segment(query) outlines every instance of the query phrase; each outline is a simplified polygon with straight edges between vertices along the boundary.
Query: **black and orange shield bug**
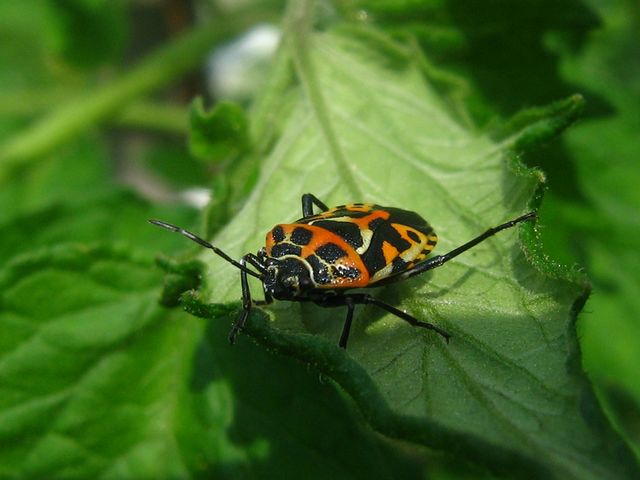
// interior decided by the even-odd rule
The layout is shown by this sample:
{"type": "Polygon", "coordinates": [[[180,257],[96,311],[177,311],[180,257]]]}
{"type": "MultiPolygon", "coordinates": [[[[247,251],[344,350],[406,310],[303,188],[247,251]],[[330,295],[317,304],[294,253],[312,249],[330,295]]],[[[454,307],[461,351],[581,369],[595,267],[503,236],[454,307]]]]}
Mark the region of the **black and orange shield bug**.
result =
{"type": "Polygon", "coordinates": [[[374,305],[417,327],[433,330],[448,341],[450,334],[436,325],[422,321],[366,293],[349,291],[355,289],[379,287],[404,280],[440,266],[499,232],[536,217],[536,212],[531,212],[492,228],[447,253],[427,258],[436,245],[437,237],[432,227],[417,213],[397,208],[365,203],[355,203],[329,208],[312,194],[303,194],[302,199],[302,218],[292,223],[276,225],[266,236],[266,245],[255,254],[249,253],[237,261],[207,241],[181,228],[159,220],[149,220],[152,224],[180,233],[204,247],[208,248],[240,270],[243,309],[230,331],[229,339],[232,344],[238,332],[242,329],[253,306],[271,304],[274,299],[299,302],[311,302],[322,307],[347,307],[346,317],[339,343],[339,347],[346,348],[354,312],[355,305],[374,305]],[[253,301],[249,290],[248,276],[253,276],[262,282],[265,300],[253,301]],[[314,205],[321,211],[316,215],[313,211],[314,205]]]}

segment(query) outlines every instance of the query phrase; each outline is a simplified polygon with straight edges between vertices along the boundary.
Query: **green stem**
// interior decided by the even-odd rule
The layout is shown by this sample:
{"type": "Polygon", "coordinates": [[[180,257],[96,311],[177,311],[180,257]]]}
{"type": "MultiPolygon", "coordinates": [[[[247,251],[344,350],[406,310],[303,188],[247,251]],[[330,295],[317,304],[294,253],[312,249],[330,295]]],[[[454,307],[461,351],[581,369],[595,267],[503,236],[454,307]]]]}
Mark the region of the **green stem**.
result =
{"type": "MultiPolygon", "coordinates": [[[[231,17],[220,18],[205,26],[192,30],[150,56],[134,69],[110,84],[79,96],[47,115],[0,147],[0,176],[15,167],[27,164],[44,155],[86,130],[104,122],[136,98],[145,95],[170,83],[182,75],[200,65],[204,56],[209,52],[214,44],[239,32],[257,21],[257,15],[239,12],[231,17]]],[[[264,15],[258,17],[264,20],[264,15]]]]}
{"type": "MultiPolygon", "coordinates": [[[[171,134],[185,135],[188,128],[188,112],[184,105],[141,100],[136,100],[125,106],[112,118],[107,119],[110,125],[159,131],[171,134]]],[[[73,96],[73,88],[56,88],[51,90],[37,91],[31,91],[27,93],[15,95],[0,95],[0,117],[8,117],[27,118],[42,115],[47,111],[51,110],[53,105],[65,103],[65,100],[73,96]]]]}
{"type": "Polygon", "coordinates": [[[61,103],[75,92],[77,93],[77,86],[69,85],[57,85],[49,87],[30,88],[20,92],[11,91],[5,92],[0,90],[0,118],[19,117],[27,117],[37,115],[61,103]]]}
{"type": "Polygon", "coordinates": [[[168,104],[163,104],[154,102],[142,101],[137,101],[123,109],[113,120],[110,124],[124,127],[157,131],[169,134],[184,136],[188,131],[188,112],[184,105],[168,104]]]}

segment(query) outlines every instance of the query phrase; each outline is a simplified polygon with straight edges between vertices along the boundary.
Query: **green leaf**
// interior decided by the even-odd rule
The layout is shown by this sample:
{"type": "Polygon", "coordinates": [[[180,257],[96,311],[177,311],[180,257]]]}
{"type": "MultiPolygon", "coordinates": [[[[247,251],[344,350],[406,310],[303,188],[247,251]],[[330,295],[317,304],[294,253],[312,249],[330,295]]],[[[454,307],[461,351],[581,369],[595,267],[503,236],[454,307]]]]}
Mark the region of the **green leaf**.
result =
{"type": "MultiPolygon", "coordinates": [[[[526,239],[524,251],[518,242],[518,230],[506,231],[432,273],[377,292],[380,298],[426,320],[434,322],[454,335],[448,346],[432,332],[415,329],[373,308],[358,308],[347,354],[336,347],[345,312],[282,302],[269,308],[271,323],[256,313],[246,331],[264,344],[312,364],[337,381],[352,396],[371,424],[384,434],[460,455],[498,471],[511,468],[510,472],[548,474],[561,478],[626,478],[638,473],[628,450],[604,420],[580,367],[574,321],[588,291],[585,282],[544,260],[532,224],[521,227],[526,239]]],[[[294,11],[283,55],[293,62],[298,82],[281,93],[292,106],[289,116],[278,118],[279,137],[266,156],[256,187],[238,216],[215,238],[215,244],[234,256],[259,249],[272,225],[300,218],[300,194],[311,191],[328,204],[367,201],[418,211],[433,224],[440,237],[438,252],[444,253],[492,226],[518,215],[538,204],[532,198],[540,189],[540,175],[523,169],[511,161],[514,138],[499,142],[459,126],[403,47],[373,33],[365,43],[361,31],[356,37],[326,33],[310,35],[304,30],[304,13],[294,11]]],[[[202,299],[216,303],[235,301],[240,295],[235,268],[207,252],[201,255],[210,268],[202,299]]],[[[199,313],[233,319],[233,315],[203,311],[199,313]]],[[[200,300],[191,298],[188,303],[197,311],[200,300]]]]}
{"type": "Polygon", "coordinates": [[[637,100],[640,92],[640,6],[633,2],[589,2],[599,15],[602,28],[595,32],[582,50],[575,52],[561,44],[554,45],[562,59],[561,72],[569,80],[601,96],[609,114],[585,119],[567,134],[563,146],[573,163],[573,169],[579,197],[554,196],[547,209],[555,218],[554,227],[544,234],[554,244],[556,256],[583,264],[593,280],[595,294],[588,304],[589,314],[581,322],[581,337],[585,354],[585,367],[616,409],[612,415],[619,417],[618,425],[634,442],[636,456],[640,459],[640,428],[637,421],[630,420],[640,408],[640,384],[637,367],[640,363],[640,327],[637,320],[640,315],[640,261],[636,253],[640,248],[640,226],[637,213],[640,209],[640,195],[637,186],[640,182],[638,131],[640,127],[640,105],[637,100]]]}
{"type": "Polygon", "coordinates": [[[9,178],[0,181],[0,230],[4,233],[0,238],[0,266],[17,255],[49,245],[103,241],[112,241],[120,244],[145,248],[152,244],[156,247],[161,241],[165,253],[184,249],[185,245],[177,239],[160,235],[146,223],[147,218],[170,216],[187,227],[193,224],[196,212],[192,209],[178,206],[154,205],[128,189],[110,185],[105,150],[99,138],[92,138],[76,143],[48,160],[9,178]]]}
{"type": "Polygon", "coordinates": [[[0,34],[5,39],[0,46],[0,63],[4,68],[0,69],[0,82],[2,86],[2,95],[8,91],[14,95],[25,88],[34,87],[42,88],[44,84],[48,84],[51,80],[52,73],[50,68],[46,68],[44,58],[58,50],[63,43],[65,34],[60,25],[56,9],[52,2],[44,2],[1,2],[0,7],[0,34]],[[28,51],[29,55],[24,54],[28,51]]]}
{"type": "Polygon", "coordinates": [[[242,107],[230,101],[219,101],[211,111],[205,111],[202,98],[198,98],[191,104],[189,147],[191,154],[206,164],[213,164],[216,168],[216,174],[213,180],[211,197],[206,213],[206,231],[212,235],[230,220],[246,198],[254,184],[259,166],[257,159],[250,154],[252,147],[250,140],[248,119],[242,107]]]}
{"type": "Polygon", "coordinates": [[[160,235],[144,221],[149,218],[170,216],[182,225],[188,226],[194,223],[196,215],[195,210],[186,208],[153,206],[132,192],[125,190],[115,190],[107,194],[100,195],[78,202],[53,201],[45,206],[25,212],[8,222],[0,222],[0,229],[4,232],[0,239],[0,265],[18,255],[43,247],[58,244],[102,242],[110,241],[124,246],[146,248],[150,245],[162,245],[162,251],[168,254],[174,251],[184,250],[185,244],[178,239],[160,235]],[[118,212],[117,218],[113,213],[118,212]]]}
{"type": "Polygon", "coordinates": [[[221,101],[209,112],[205,111],[202,98],[197,98],[192,104],[190,112],[190,127],[189,148],[192,155],[207,164],[215,164],[216,174],[213,180],[211,197],[206,212],[206,231],[210,235],[217,231],[233,217],[248,195],[256,181],[259,165],[258,158],[253,155],[253,146],[250,140],[248,119],[242,107],[230,101],[221,101]]]}
{"type": "Polygon", "coordinates": [[[0,224],[15,221],[22,216],[46,209],[57,204],[71,204],[82,205],[98,195],[105,194],[109,189],[108,181],[109,177],[108,156],[102,139],[94,136],[78,140],[71,145],[42,160],[31,168],[17,171],[12,175],[0,179],[0,224]]]}
{"type": "Polygon", "coordinates": [[[141,168],[150,171],[168,185],[170,185],[176,190],[180,190],[198,185],[199,186],[203,185],[209,175],[207,171],[207,166],[191,156],[182,141],[180,143],[176,143],[175,139],[166,139],[163,141],[159,142],[147,151],[143,157],[137,159],[141,168]]]}
{"type": "Polygon", "coordinates": [[[126,5],[119,2],[111,2],[107,0],[57,0],[57,13],[60,18],[60,26],[66,34],[65,41],[62,47],[62,52],[66,59],[81,66],[95,66],[108,60],[118,60],[122,52],[128,31],[128,19],[126,15],[126,5]]]}
{"type": "Polygon", "coordinates": [[[190,119],[191,123],[189,145],[192,155],[206,162],[216,163],[243,152],[249,148],[248,123],[244,110],[237,104],[227,101],[218,102],[210,112],[206,112],[204,106],[202,98],[198,98],[191,104],[190,119]]]}
{"type": "Polygon", "coordinates": [[[232,348],[227,344],[224,323],[208,323],[179,312],[164,309],[157,305],[159,275],[148,258],[107,246],[93,247],[56,247],[23,256],[0,271],[0,445],[0,478],[177,478],[210,477],[243,478],[390,478],[397,473],[405,478],[417,478],[419,466],[370,434],[339,392],[307,367],[270,353],[261,347],[247,344],[232,348]],[[296,390],[284,389],[279,379],[286,379],[296,390]]]}

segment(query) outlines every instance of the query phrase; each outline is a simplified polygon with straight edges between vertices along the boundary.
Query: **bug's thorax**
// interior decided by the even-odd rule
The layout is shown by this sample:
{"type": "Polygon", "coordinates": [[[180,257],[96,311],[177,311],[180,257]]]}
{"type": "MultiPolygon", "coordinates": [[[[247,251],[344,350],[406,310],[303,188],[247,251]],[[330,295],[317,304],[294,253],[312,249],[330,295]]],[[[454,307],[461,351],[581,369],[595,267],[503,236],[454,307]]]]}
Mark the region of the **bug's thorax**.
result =
{"type": "Polygon", "coordinates": [[[311,290],[322,290],[356,288],[365,286],[369,279],[369,274],[361,258],[344,238],[332,231],[316,226],[296,223],[276,225],[267,235],[265,253],[271,264],[277,266],[276,284],[281,283],[285,285],[299,285],[299,294],[304,294],[311,290]]]}

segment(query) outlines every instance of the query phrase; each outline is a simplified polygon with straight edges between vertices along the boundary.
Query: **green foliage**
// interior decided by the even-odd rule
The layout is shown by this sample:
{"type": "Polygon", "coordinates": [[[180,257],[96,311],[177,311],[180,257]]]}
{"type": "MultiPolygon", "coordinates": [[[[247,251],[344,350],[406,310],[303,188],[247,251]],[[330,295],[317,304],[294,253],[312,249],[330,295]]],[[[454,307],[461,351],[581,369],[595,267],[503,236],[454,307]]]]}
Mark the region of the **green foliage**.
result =
{"type": "Polygon", "coordinates": [[[233,102],[221,101],[209,112],[205,111],[202,98],[198,97],[192,104],[190,115],[191,122],[189,147],[191,154],[203,161],[215,163],[227,159],[231,156],[243,153],[249,148],[248,121],[242,108],[233,102]]]}
{"type": "Polygon", "coordinates": [[[613,412],[620,417],[618,424],[634,442],[636,452],[640,454],[639,433],[637,419],[640,408],[640,381],[635,366],[640,363],[640,349],[635,339],[640,338],[640,301],[637,292],[640,287],[640,260],[636,254],[640,232],[636,214],[640,205],[640,194],[636,186],[640,180],[638,164],[640,145],[635,139],[640,123],[640,106],[637,101],[640,90],[640,62],[637,51],[640,40],[640,7],[633,3],[615,2],[602,4],[591,2],[602,18],[603,27],[579,55],[569,56],[561,43],[556,46],[563,59],[562,70],[565,76],[582,88],[596,92],[606,103],[609,113],[582,122],[569,132],[563,145],[569,158],[574,160],[575,179],[580,196],[571,198],[553,195],[547,207],[560,227],[558,232],[549,232],[548,238],[558,257],[585,265],[593,280],[595,294],[589,304],[589,313],[581,327],[587,369],[603,388],[603,392],[612,403],[625,406],[613,412]]]}
{"type": "MultiPolygon", "coordinates": [[[[627,466],[618,471],[617,457],[603,452],[618,443],[606,430],[590,433],[600,419],[584,415],[577,405],[596,402],[585,390],[579,367],[565,368],[575,354],[574,303],[584,302],[586,286],[546,277],[528,264],[511,231],[474,250],[471,258],[433,272],[429,276],[384,290],[380,295],[421,317],[436,322],[454,335],[448,346],[430,332],[418,332],[370,307],[359,310],[348,356],[334,350],[345,312],[321,311],[308,305],[288,304],[273,307],[274,331],[261,324],[254,334],[262,342],[323,369],[351,394],[376,428],[391,436],[449,450],[465,444],[460,454],[476,462],[480,457],[495,468],[505,467],[507,452],[525,457],[510,468],[549,470],[561,477],[598,478],[606,472],[624,477],[627,466]],[[284,336],[279,331],[298,332],[284,336]]],[[[217,245],[237,245],[230,250],[236,257],[260,241],[259,235],[280,219],[296,219],[299,193],[288,188],[291,181],[333,204],[364,198],[391,205],[406,205],[427,215],[440,232],[442,251],[447,251],[489,225],[521,213],[540,186],[537,175],[508,167],[512,147],[520,145],[525,135],[544,140],[569,108],[553,106],[520,124],[523,135],[512,134],[499,144],[460,128],[438,101],[437,93],[425,85],[419,69],[407,58],[388,58],[349,36],[324,34],[305,38],[304,46],[291,39],[291,54],[303,80],[288,93],[297,100],[289,117],[282,119],[280,138],[263,163],[263,172],[249,202],[214,240],[217,245]],[[248,226],[246,218],[257,218],[257,228],[248,226]],[[394,70],[380,68],[392,62],[394,70]]],[[[203,299],[211,303],[238,298],[237,270],[204,251],[201,259],[211,266],[203,299]]],[[[562,270],[547,268],[553,276],[567,276],[562,270]]],[[[229,324],[235,315],[222,315],[229,324]]],[[[533,259],[534,264],[544,263],[542,258],[533,259]]],[[[530,230],[529,242],[537,241],[530,230]]]]}
{"type": "Polygon", "coordinates": [[[63,247],[40,250],[6,266],[0,281],[3,308],[2,413],[3,462],[0,473],[4,478],[47,477],[67,478],[96,476],[146,478],[171,477],[218,472],[234,478],[280,474],[300,477],[319,452],[334,456],[334,449],[356,437],[357,444],[318,469],[310,478],[325,478],[358,468],[371,477],[412,466],[394,464],[396,456],[370,437],[364,437],[362,421],[355,421],[344,399],[329,385],[318,382],[316,374],[254,346],[226,349],[223,324],[205,324],[192,317],[156,306],[160,276],[148,258],[133,258],[127,251],[104,247],[63,247]],[[295,397],[269,379],[285,376],[301,388],[295,397]],[[308,429],[308,405],[311,401],[315,405],[313,429],[308,429]],[[49,298],[50,285],[57,285],[58,294],[49,298]]]}
{"type": "Polygon", "coordinates": [[[489,2],[481,10],[472,2],[416,0],[339,2],[317,13],[310,2],[292,1],[282,23],[283,41],[268,78],[247,111],[222,100],[206,112],[200,99],[190,106],[190,144],[185,143],[188,104],[169,103],[158,90],[199,69],[204,54],[254,23],[280,17],[271,2],[255,2],[242,10],[219,12],[212,23],[185,32],[127,70],[117,59],[136,42],[136,19],[127,3],[89,0],[39,1],[27,16],[21,2],[4,2],[0,14],[0,64],[0,368],[0,478],[493,478],[636,478],[640,473],[631,450],[640,452],[640,385],[638,381],[638,237],[638,121],[640,9],[632,3],[576,1],[566,3],[489,2]],[[153,228],[145,220],[157,217],[199,232],[235,257],[259,249],[272,225],[300,217],[300,195],[309,190],[329,204],[370,200],[421,212],[439,234],[438,254],[449,250],[490,226],[540,207],[540,222],[503,232],[440,269],[377,292],[377,296],[453,333],[450,343],[370,307],[358,307],[348,351],[336,347],[345,312],[283,302],[254,312],[235,346],[227,344],[226,333],[239,312],[238,270],[179,236],[153,228]],[[203,216],[181,202],[177,189],[211,186],[212,198],[203,216]],[[587,303],[588,315],[578,315],[590,291],[584,273],[564,265],[583,264],[597,293],[587,303]],[[587,369],[605,407],[604,414],[582,367],[587,369]],[[132,128],[163,135],[129,135],[132,128]],[[543,197],[545,172],[551,186],[543,197]]]}

